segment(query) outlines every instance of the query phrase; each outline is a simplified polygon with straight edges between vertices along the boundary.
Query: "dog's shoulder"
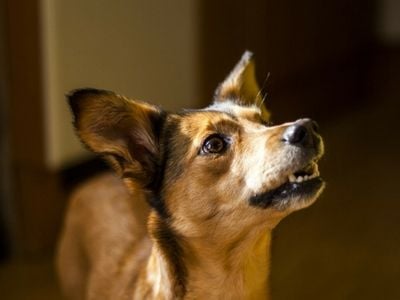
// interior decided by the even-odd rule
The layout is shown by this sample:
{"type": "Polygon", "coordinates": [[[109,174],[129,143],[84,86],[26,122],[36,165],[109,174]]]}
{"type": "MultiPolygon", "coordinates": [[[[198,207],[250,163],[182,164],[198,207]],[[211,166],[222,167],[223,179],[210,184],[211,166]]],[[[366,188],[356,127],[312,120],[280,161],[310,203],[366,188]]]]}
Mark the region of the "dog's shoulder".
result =
{"type": "Polygon", "coordinates": [[[121,179],[111,172],[98,175],[79,186],[71,195],[68,212],[67,222],[74,223],[79,223],[81,228],[89,235],[88,239],[101,239],[114,240],[120,244],[130,236],[134,239],[144,235],[146,231],[146,220],[148,213],[148,208],[146,202],[141,198],[145,197],[142,190],[129,191],[121,179]]]}
{"type": "Polygon", "coordinates": [[[98,175],[86,181],[80,185],[75,189],[71,195],[70,200],[70,205],[72,210],[76,207],[79,207],[79,209],[87,209],[93,206],[99,206],[106,203],[113,201],[113,199],[125,199],[129,198],[129,194],[121,179],[112,173],[110,172],[106,172],[98,175]]]}
{"type": "MultiPolygon", "coordinates": [[[[87,281],[91,293],[96,293],[96,297],[103,294],[106,299],[120,299],[120,297],[114,297],[132,286],[124,279],[132,277],[124,276],[125,271],[134,277],[140,264],[150,253],[151,244],[146,232],[146,222],[148,211],[145,200],[139,198],[144,197],[143,190],[130,191],[119,177],[111,173],[105,173],[97,176],[83,183],[72,194],[70,200],[59,249],[58,266],[68,272],[70,259],[77,259],[74,255],[78,253],[78,258],[87,261],[84,265],[74,265],[74,272],[78,272],[83,276],[90,273],[90,277],[82,279],[87,281]],[[101,272],[97,270],[107,270],[107,272],[101,272]]],[[[75,276],[70,273],[61,276],[75,276]]]]}

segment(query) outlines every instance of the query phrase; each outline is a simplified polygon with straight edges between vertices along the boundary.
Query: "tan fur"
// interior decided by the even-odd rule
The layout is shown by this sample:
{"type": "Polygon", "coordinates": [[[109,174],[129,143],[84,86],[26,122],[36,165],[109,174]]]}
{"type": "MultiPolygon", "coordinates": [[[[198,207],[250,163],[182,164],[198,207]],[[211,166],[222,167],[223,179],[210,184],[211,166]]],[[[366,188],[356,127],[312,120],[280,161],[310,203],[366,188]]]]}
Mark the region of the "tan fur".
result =
{"type": "Polygon", "coordinates": [[[322,191],[322,185],[310,194],[294,194],[275,202],[265,203],[262,197],[274,192],[288,182],[289,176],[319,158],[323,151],[322,141],[316,137],[317,145],[311,151],[283,143],[283,135],[295,122],[265,127],[269,114],[263,104],[254,75],[254,67],[248,53],[243,58],[217,90],[214,103],[206,109],[176,114],[165,114],[158,108],[142,102],[134,101],[110,92],[94,90],[79,90],[69,96],[78,135],[92,150],[105,156],[123,180],[109,174],[98,177],[77,190],[71,200],[60,244],[57,263],[63,289],[68,299],[268,299],[269,252],[272,230],[282,218],[294,211],[311,205],[322,191]],[[213,136],[225,141],[223,151],[209,154],[204,145],[213,136]],[[259,196],[262,204],[253,203],[259,196]]]}
{"type": "Polygon", "coordinates": [[[131,201],[132,196],[117,176],[106,174],[98,177],[87,183],[76,191],[72,197],[69,207],[70,212],[67,217],[65,230],[59,251],[59,256],[63,258],[57,262],[61,280],[72,285],[65,288],[67,295],[71,295],[70,299],[111,299],[116,292],[121,293],[125,284],[132,279],[131,275],[138,272],[137,267],[147,258],[150,247],[150,242],[146,234],[145,219],[148,213],[148,209],[145,203],[144,197],[140,190],[134,192],[135,201],[131,201]],[[109,278],[113,278],[116,280],[111,282],[109,278]],[[97,291],[91,297],[92,291],[97,291]]]}

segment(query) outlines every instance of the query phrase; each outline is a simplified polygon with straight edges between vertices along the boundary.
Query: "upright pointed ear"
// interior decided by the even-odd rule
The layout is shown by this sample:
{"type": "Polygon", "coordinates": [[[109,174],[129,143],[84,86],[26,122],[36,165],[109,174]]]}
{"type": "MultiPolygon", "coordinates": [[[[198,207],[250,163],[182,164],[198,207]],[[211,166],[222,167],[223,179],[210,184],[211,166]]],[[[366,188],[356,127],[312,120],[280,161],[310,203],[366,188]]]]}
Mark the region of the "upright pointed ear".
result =
{"type": "Polygon", "coordinates": [[[214,98],[214,102],[234,101],[238,104],[246,106],[257,105],[262,110],[262,117],[264,120],[268,120],[270,115],[263,102],[263,97],[256,79],[255,70],[255,65],[253,55],[250,51],[246,51],[242,56],[240,60],[225,80],[220,84],[215,93],[214,98]]]}
{"type": "Polygon", "coordinates": [[[156,176],[159,160],[159,131],[165,118],[165,114],[158,107],[142,102],[132,100],[108,91],[92,89],[80,89],[72,92],[67,96],[74,118],[73,122],[78,136],[89,149],[106,157],[116,171],[123,177],[131,177],[140,182],[144,187],[148,187],[156,176]]]}

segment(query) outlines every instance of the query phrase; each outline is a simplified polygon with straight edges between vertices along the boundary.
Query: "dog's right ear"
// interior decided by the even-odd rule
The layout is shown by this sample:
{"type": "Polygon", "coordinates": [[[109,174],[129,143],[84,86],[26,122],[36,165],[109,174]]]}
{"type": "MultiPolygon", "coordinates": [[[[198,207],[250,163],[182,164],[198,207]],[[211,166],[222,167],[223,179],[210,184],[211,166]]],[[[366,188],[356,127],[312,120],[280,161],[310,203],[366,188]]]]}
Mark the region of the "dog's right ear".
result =
{"type": "Polygon", "coordinates": [[[93,89],[80,89],[72,92],[67,96],[74,118],[73,124],[80,139],[94,152],[104,155],[120,175],[124,177],[131,177],[140,182],[145,188],[156,175],[159,158],[159,132],[165,117],[165,113],[157,107],[144,102],[135,101],[108,91],[93,89]]]}
{"type": "Polygon", "coordinates": [[[214,95],[214,102],[219,103],[217,102],[233,101],[240,105],[248,106],[255,105],[261,109],[262,118],[266,121],[270,119],[270,114],[263,102],[262,92],[261,92],[256,78],[255,69],[255,64],[252,53],[250,51],[246,51],[227,77],[218,87],[214,95]]]}

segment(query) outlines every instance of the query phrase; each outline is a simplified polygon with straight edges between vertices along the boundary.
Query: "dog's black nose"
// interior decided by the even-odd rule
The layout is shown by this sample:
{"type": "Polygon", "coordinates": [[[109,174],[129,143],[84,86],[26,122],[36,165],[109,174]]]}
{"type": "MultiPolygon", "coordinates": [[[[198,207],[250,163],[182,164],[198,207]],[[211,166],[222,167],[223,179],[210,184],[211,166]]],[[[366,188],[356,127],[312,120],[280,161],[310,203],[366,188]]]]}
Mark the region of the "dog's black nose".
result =
{"type": "Polygon", "coordinates": [[[316,146],[318,138],[317,135],[319,129],[318,124],[314,121],[310,119],[301,119],[296,121],[293,125],[289,126],[285,131],[282,138],[283,141],[289,144],[294,145],[305,147],[312,147],[316,146]]]}

